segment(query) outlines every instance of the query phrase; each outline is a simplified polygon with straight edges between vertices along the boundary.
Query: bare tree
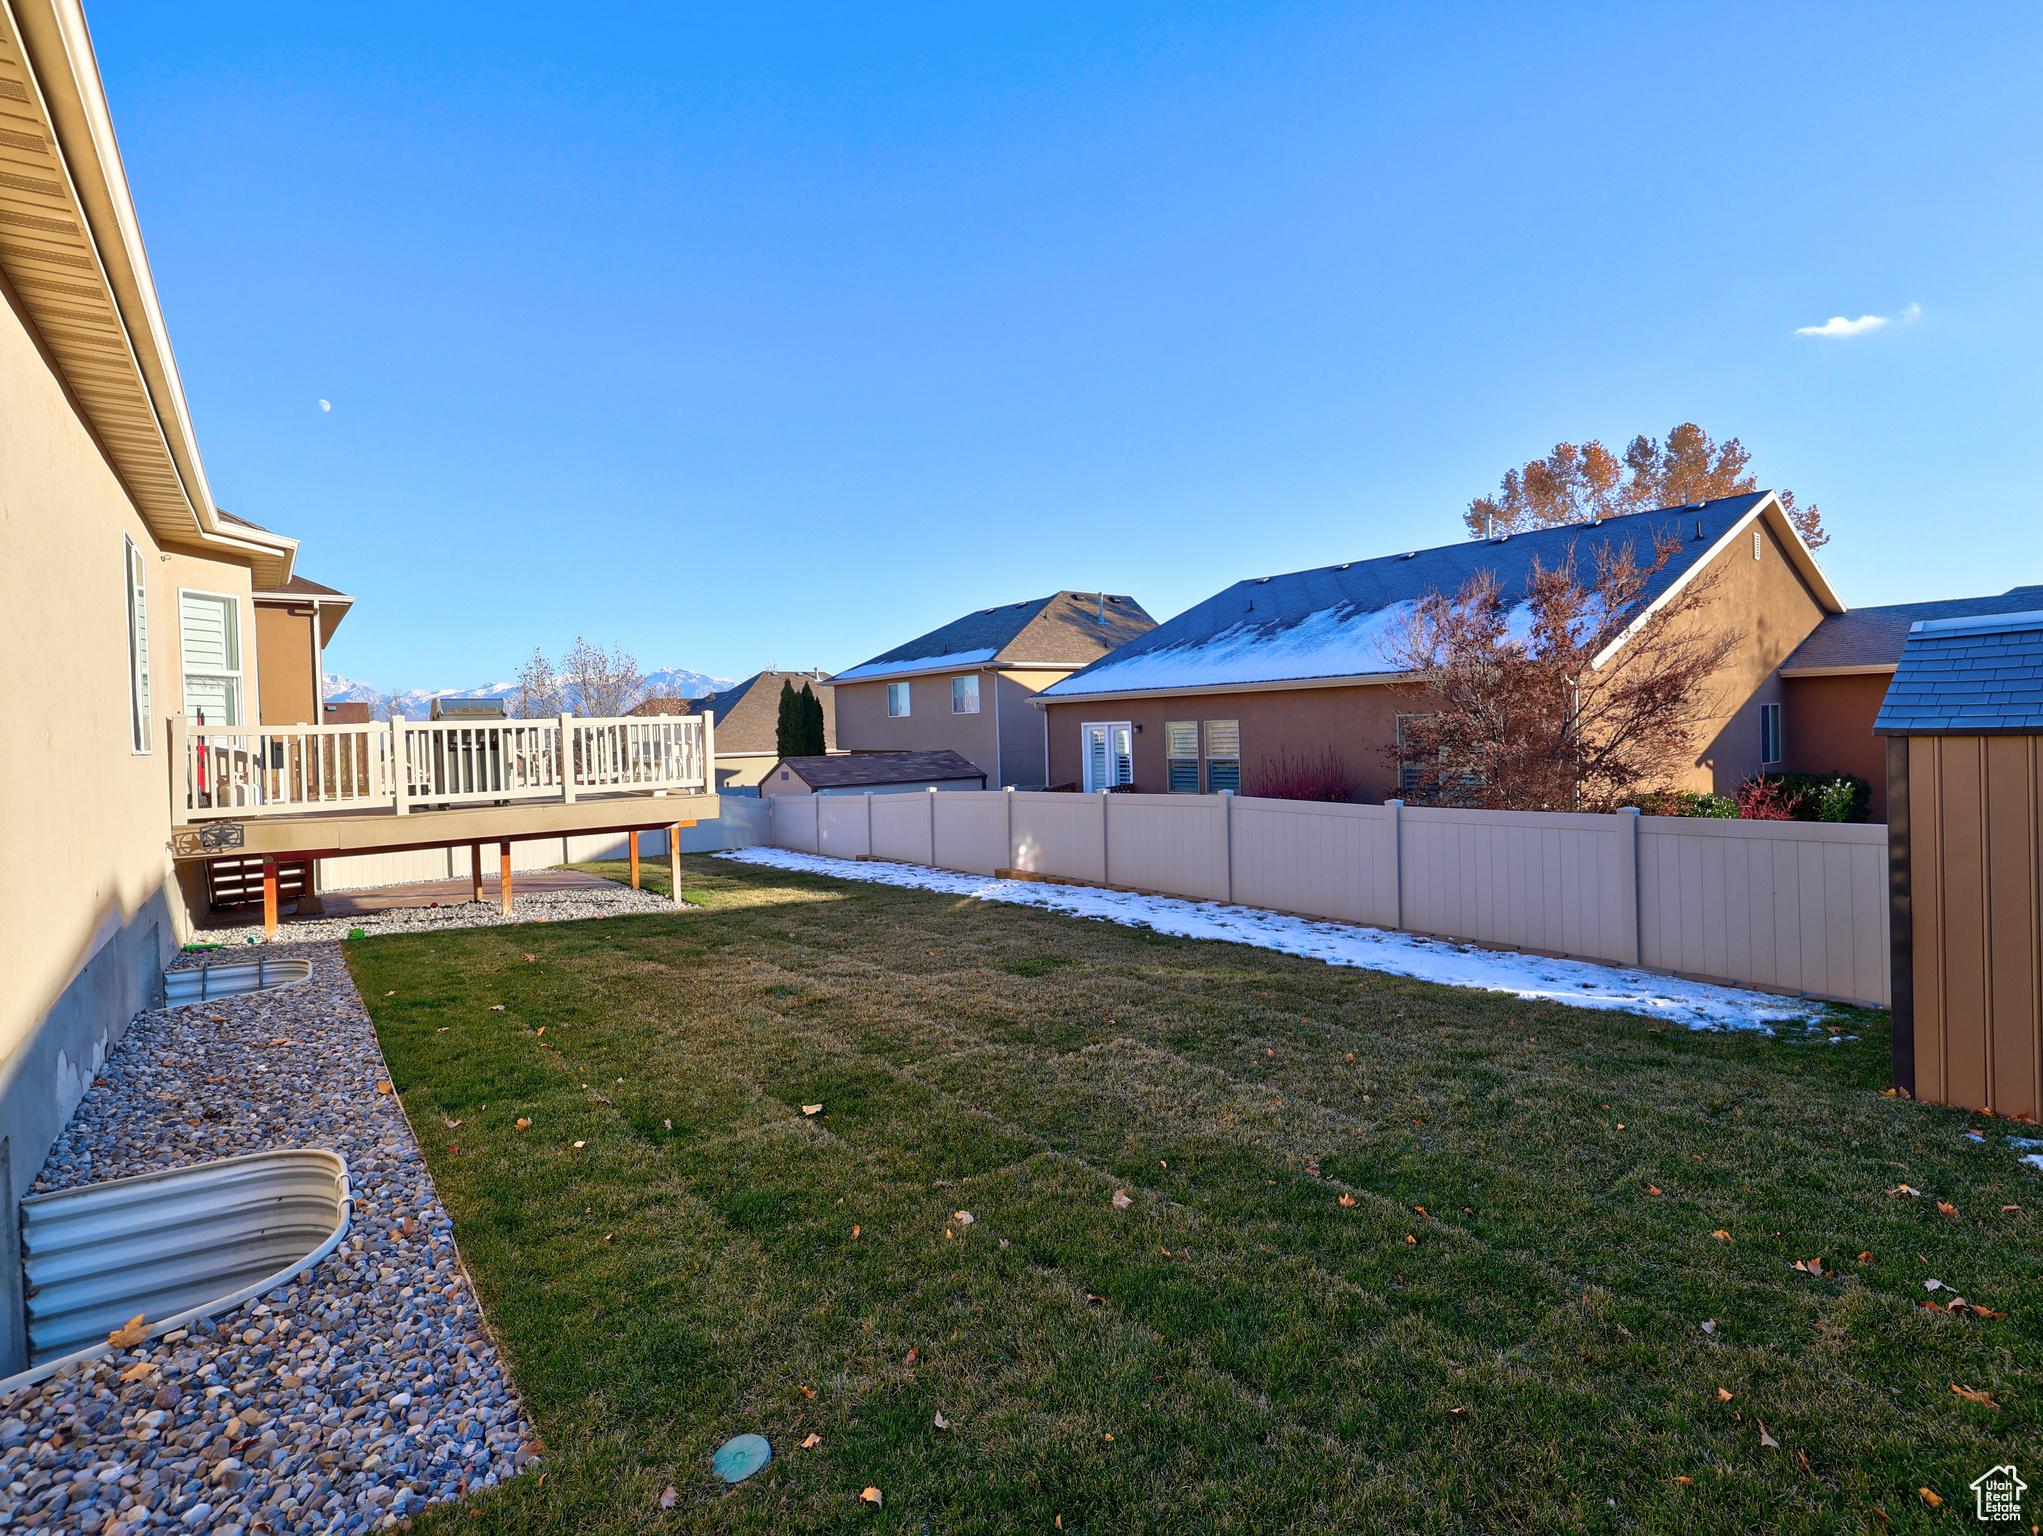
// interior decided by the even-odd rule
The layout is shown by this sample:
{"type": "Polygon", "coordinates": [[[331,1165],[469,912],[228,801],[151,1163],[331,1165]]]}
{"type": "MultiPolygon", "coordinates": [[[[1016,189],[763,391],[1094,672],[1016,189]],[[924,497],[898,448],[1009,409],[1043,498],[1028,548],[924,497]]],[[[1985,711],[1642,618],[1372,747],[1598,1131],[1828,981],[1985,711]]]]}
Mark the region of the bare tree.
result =
{"type": "MultiPolygon", "coordinates": [[[[1474,498],[1464,517],[1472,536],[1481,537],[1489,530],[1510,532],[1575,523],[1748,493],[1758,489],[1757,477],[1749,471],[1750,454],[1736,437],[1719,445],[1698,425],[1689,421],[1671,429],[1665,442],[1641,434],[1626,447],[1621,459],[1596,439],[1580,444],[1561,442],[1545,457],[1506,472],[1495,496],[1474,498]]],[[[1777,491],[1785,512],[1811,550],[1830,541],[1816,505],[1798,508],[1793,491],[1777,491]]]]}
{"type": "Polygon", "coordinates": [[[560,714],[563,710],[561,681],[551,661],[536,647],[531,656],[522,666],[517,677],[516,714],[521,719],[542,719],[560,714]]]}
{"type": "Polygon", "coordinates": [[[1401,721],[1401,743],[1385,749],[1414,799],[1476,808],[1551,811],[1610,811],[1643,792],[1665,787],[1692,762],[1696,736],[1721,708],[1711,680],[1740,640],[1739,633],[1701,621],[1719,583],[1718,572],[1704,573],[1650,613],[1643,611],[1646,590],[1681,545],[1670,530],[1657,537],[1653,562],[1641,565],[1630,542],[1598,547],[1593,577],[1579,580],[1574,550],[1555,568],[1535,562],[1522,594],[1506,593],[1492,572],[1478,572],[1452,597],[1435,594],[1421,603],[1392,647],[1400,668],[1423,677],[1404,691],[1427,702],[1401,721]]]}
{"type": "Polygon", "coordinates": [[[560,666],[559,686],[577,714],[587,717],[616,717],[626,715],[645,693],[645,680],[636,658],[620,646],[607,650],[579,638],[560,666]]]}

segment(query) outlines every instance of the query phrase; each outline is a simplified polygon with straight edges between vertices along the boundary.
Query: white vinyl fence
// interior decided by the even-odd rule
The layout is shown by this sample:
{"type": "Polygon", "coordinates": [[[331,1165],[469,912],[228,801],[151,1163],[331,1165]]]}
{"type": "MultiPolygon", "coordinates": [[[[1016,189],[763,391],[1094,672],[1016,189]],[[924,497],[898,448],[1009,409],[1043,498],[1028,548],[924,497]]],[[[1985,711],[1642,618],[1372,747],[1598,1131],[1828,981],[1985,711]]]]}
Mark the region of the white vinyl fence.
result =
{"type": "Polygon", "coordinates": [[[1889,1003],[1886,827],[1870,825],[1476,811],[1384,805],[1327,804],[1221,795],[1075,794],[1002,790],[769,798],[766,843],[839,858],[877,858],[987,875],[1009,871],[1517,947],[1881,1007],[1889,1003]]]}

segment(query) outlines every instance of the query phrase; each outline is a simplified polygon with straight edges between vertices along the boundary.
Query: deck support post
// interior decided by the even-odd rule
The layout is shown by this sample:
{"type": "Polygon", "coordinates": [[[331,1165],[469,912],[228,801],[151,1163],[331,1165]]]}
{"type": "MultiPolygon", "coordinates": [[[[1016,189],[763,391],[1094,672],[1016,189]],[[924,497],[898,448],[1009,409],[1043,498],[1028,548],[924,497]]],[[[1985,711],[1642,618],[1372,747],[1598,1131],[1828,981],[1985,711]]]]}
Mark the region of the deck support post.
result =
{"type": "Polygon", "coordinates": [[[680,842],[681,824],[677,822],[667,828],[670,887],[672,899],[677,906],[683,905],[682,886],[682,872],[680,842]]]}
{"type": "Polygon", "coordinates": [[[485,900],[484,887],[484,879],[481,862],[481,842],[470,844],[471,865],[472,900],[479,905],[485,900]]]}
{"type": "Polygon", "coordinates": [[[633,829],[627,833],[629,852],[630,880],[630,889],[637,890],[641,888],[639,830],[633,829]]]}
{"type": "Polygon", "coordinates": [[[499,843],[500,859],[501,909],[506,916],[513,913],[512,843],[506,840],[499,843]]]}
{"type": "Polygon", "coordinates": [[[264,934],[265,940],[275,940],[278,928],[278,873],[276,861],[272,858],[265,858],[263,862],[263,890],[264,934]]]}

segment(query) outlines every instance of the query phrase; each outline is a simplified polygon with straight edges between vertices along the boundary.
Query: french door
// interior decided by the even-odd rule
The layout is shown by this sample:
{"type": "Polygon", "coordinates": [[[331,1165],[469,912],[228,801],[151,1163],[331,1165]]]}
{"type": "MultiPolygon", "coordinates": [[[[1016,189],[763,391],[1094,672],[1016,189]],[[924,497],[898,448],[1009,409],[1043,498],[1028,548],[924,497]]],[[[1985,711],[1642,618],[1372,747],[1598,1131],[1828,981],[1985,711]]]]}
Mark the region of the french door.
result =
{"type": "Polygon", "coordinates": [[[1084,790],[1094,792],[1133,782],[1132,753],[1132,725],[1127,722],[1083,725],[1085,775],[1084,790]]]}

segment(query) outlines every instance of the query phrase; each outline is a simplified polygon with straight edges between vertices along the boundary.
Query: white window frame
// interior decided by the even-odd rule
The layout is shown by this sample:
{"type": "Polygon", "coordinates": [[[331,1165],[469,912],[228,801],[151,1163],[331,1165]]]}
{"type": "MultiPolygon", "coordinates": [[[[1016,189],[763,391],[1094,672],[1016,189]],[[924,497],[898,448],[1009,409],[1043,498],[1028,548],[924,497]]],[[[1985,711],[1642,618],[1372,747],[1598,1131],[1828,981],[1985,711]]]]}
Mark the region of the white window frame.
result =
{"type": "Polygon", "coordinates": [[[1779,703],[1762,703],[1760,707],[1760,759],[1762,768],[1777,765],[1785,760],[1783,706],[1779,703]],[[1773,755],[1768,755],[1769,745],[1773,755]]]}
{"type": "Polygon", "coordinates": [[[981,713],[979,679],[978,673],[951,676],[951,712],[955,715],[981,713]],[[960,684],[969,684],[969,707],[961,707],[960,684]]]}
{"type": "Polygon", "coordinates": [[[1201,786],[1199,753],[1200,723],[1195,720],[1165,722],[1166,790],[1172,793],[1199,793],[1201,786]],[[1190,786],[1181,789],[1177,781],[1183,767],[1190,767],[1190,786]],[[1188,744],[1189,751],[1179,750],[1188,744]]]}
{"type": "Polygon", "coordinates": [[[1082,779],[1085,792],[1093,793],[1122,784],[1133,784],[1132,721],[1090,722],[1081,725],[1082,779]],[[1093,767],[1093,733],[1097,731],[1107,732],[1106,751],[1108,756],[1107,783],[1099,783],[1093,767]],[[1125,755],[1126,777],[1119,777],[1122,754],[1115,752],[1114,732],[1124,733],[1128,749],[1125,755]]]}
{"type": "Polygon", "coordinates": [[[136,755],[149,755],[153,750],[151,676],[147,611],[147,564],[140,549],[131,537],[124,536],[124,556],[131,726],[131,752],[136,755]]]}
{"type": "MultiPolygon", "coordinates": [[[[178,591],[178,626],[181,681],[187,685],[190,677],[216,677],[230,681],[235,719],[206,727],[210,729],[241,730],[247,727],[246,672],[246,629],[243,623],[241,598],[236,594],[180,587],[178,591]],[[229,605],[233,615],[235,661],[242,664],[231,670],[193,669],[186,664],[184,653],[183,601],[186,595],[220,600],[229,605]]],[[[182,698],[179,703],[188,710],[188,701],[182,698]]]]}
{"type": "Polygon", "coordinates": [[[887,712],[889,718],[911,718],[911,684],[907,681],[887,683],[887,712]]]}

